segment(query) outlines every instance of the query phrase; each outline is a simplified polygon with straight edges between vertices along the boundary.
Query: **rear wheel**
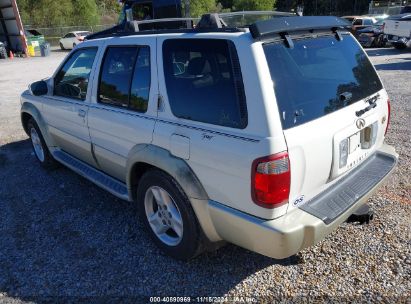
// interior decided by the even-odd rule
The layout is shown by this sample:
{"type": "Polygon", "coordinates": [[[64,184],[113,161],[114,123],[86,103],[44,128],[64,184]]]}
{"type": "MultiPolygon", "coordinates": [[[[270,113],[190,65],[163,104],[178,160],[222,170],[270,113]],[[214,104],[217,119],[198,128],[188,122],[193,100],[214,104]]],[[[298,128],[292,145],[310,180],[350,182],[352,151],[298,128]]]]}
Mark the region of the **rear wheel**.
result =
{"type": "Polygon", "coordinates": [[[181,188],[174,179],[162,171],[158,170],[151,170],[144,174],[140,181],[137,192],[137,201],[140,208],[140,215],[149,233],[153,240],[160,249],[168,255],[181,260],[187,260],[194,257],[201,252],[202,244],[202,238],[201,229],[199,225],[195,214],[187,197],[181,188]]]}
{"type": "Polygon", "coordinates": [[[385,43],[386,45],[384,34],[380,34],[377,38],[377,45],[375,46],[380,47],[385,47],[385,43]]]}
{"type": "Polygon", "coordinates": [[[77,44],[73,43],[73,49],[77,46],[75,45],[77,44]]]}
{"type": "Polygon", "coordinates": [[[402,50],[400,49],[405,49],[406,47],[406,45],[402,43],[393,43],[393,46],[397,49],[402,50]]]}
{"type": "Polygon", "coordinates": [[[51,155],[46,144],[38,126],[34,119],[30,119],[27,125],[27,127],[30,137],[34,153],[36,157],[40,163],[43,167],[49,169],[57,167],[57,163],[51,155]]]}

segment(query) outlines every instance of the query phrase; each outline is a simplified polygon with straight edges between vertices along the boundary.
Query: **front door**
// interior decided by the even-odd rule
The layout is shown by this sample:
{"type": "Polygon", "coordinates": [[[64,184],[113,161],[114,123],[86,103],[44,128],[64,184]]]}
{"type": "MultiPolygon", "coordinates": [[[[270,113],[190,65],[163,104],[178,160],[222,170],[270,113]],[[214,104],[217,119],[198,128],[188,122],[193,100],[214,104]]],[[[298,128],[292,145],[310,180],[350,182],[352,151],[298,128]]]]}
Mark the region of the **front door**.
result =
{"type": "Polygon", "coordinates": [[[93,66],[98,49],[97,47],[91,47],[78,50],[70,55],[55,76],[53,80],[53,92],[44,99],[44,118],[49,128],[49,132],[52,137],[59,148],[83,161],[95,166],[91,151],[91,141],[87,125],[87,121],[89,90],[90,75],[92,74],[93,66]]]}

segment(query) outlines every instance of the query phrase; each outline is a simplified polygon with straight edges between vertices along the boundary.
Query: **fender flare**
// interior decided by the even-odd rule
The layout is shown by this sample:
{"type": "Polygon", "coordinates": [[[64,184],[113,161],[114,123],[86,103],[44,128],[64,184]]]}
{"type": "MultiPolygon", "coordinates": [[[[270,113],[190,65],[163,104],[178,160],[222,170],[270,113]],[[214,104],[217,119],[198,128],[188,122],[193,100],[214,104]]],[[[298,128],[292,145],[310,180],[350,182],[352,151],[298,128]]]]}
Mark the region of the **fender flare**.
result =
{"type": "Polygon", "coordinates": [[[27,114],[31,115],[36,122],[40,129],[42,135],[45,141],[47,146],[50,147],[56,146],[52,138],[49,136],[48,127],[41,114],[38,108],[33,104],[29,102],[26,101],[22,103],[21,110],[21,121],[24,129],[23,114],[23,113],[27,113],[27,114]]]}
{"type": "Polygon", "coordinates": [[[130,195],[132,190],[132,174],[134,166],[139,163],[144,163],[158,168],[164,171],[175,179],[183,189],[186,194],[189,198],[204,200],[208,200],[208,196],[205,191],[199,180],[188,164],[183,159],[175,157],[167,150],[151,144],[138,144],[130,151],[127,160],[126,169],[127,175],[126,180],[130,195]]]}

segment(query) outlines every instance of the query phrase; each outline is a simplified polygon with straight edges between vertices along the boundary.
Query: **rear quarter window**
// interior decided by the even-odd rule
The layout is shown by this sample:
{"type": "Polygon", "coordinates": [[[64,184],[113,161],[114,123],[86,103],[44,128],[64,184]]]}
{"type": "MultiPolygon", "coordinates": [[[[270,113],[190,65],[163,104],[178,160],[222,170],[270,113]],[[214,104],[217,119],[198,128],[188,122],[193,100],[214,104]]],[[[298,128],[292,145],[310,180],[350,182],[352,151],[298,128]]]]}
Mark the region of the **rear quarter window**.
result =
{"type": "Polygon", "coordinates": [[[234,44],[230,41],[218,39],[172,39],[164,41],[163,52],[164,70],[168,97],[172,112],[176,117],[210,124],[242,129],[247,126],[247,113],[244,89],[240,66],[234,44]]]}

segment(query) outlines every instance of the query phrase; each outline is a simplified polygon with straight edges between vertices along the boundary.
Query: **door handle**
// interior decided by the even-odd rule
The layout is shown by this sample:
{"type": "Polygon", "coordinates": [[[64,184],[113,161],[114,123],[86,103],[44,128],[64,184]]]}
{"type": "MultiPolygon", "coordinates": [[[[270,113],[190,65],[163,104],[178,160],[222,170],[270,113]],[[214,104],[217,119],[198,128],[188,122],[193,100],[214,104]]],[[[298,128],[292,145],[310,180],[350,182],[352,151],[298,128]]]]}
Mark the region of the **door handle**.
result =
{"type": "Polygon", "coordinates": [[[78,116],[82,117],[83,119],[86,115],[86,111],[81,109],[78,111],[78,116]]]}

